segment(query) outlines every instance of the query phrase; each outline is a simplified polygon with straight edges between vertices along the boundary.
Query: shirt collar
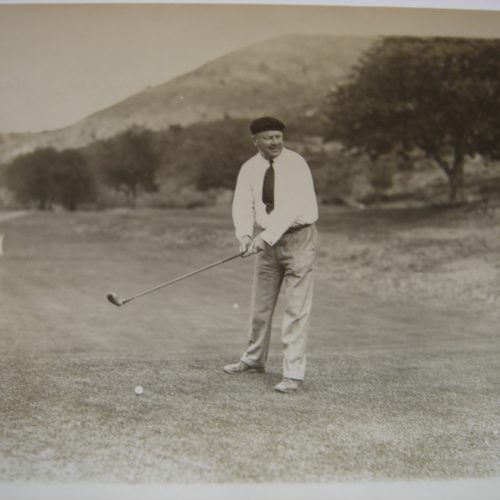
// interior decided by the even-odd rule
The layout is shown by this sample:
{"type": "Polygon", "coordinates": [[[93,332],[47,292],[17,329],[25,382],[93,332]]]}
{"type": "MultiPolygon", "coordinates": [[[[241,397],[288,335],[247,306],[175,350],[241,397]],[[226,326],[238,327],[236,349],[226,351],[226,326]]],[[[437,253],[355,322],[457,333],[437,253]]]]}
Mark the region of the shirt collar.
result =
{"type": "MultiPolygon", "coordinates": [[[[285,150],[285,148],[283,148],[281,152],[277,157],[273,158],[273,166],[280,162],[282,157],[283,157],[285,150]]],[[[267,165],[269,165],[270,160],[269,160],[262,155],[259,150],[259,152],[257,154],[261,161],[267,165]]]]}

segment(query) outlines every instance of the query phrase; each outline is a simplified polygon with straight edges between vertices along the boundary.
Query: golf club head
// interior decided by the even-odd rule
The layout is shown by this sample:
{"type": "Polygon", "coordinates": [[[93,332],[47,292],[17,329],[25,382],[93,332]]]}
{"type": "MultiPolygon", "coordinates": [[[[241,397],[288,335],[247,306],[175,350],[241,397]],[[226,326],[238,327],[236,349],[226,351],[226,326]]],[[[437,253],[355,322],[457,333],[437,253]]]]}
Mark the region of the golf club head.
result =
{"type": "Polygon", "coordinates": [[[107,295],[107,300],[114,305],[119,307],[123,305],[123,301],[119,298],[117,294],[110,292],[107,295]]]}

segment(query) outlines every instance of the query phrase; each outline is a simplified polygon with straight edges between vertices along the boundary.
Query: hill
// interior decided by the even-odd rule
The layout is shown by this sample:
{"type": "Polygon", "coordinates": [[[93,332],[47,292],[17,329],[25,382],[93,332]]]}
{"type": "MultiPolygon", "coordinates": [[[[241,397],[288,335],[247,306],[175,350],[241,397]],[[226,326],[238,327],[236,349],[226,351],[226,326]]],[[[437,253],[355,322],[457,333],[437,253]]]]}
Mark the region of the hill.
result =
{"type": "Polygon", "coordinates": [[[9,160],[19,154],[28,152],[38,147],[53,146],[59,149],[84,146],[94,141],[110,137],[134,125],[142,126],[155,130],[165,129],[172,125],[188,125],[196,123],[216,121],[225,117],[238,118],[249,118],[262,114],[276,114],[288,119],[317,115],[322,108],[324,95],[334,85],[345,78],[362,53],[375,39],[367,37],[338,37],[323,35],[288,35],[256,44],[229,54],[210,62],[195,70],[165,83],[144,90],[106,109],[99,111],[68,127],[52,131],[24,134],[0,134],[0,162],[9,160]]]}

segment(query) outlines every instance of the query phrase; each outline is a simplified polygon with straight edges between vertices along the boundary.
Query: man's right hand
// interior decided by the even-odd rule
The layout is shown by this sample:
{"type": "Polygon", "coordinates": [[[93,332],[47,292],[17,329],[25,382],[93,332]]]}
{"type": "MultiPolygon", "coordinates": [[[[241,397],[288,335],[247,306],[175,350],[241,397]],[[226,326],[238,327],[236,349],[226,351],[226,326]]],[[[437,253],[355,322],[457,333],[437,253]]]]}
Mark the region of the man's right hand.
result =
{"type": "Polygon", "coordinates": [[[248,250],[252,242],[252,240],[251,236],[247,235],[245,235],[239,239],[240,244],[239,249],[240,253],[246,253],[248,250]]]}

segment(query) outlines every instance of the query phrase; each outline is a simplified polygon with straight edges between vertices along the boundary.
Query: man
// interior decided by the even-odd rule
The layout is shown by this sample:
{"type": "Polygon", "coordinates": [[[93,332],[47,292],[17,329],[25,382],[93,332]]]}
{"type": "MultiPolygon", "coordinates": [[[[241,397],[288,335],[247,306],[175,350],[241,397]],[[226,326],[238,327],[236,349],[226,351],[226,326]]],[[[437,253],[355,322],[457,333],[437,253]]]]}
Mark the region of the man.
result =
{"type": "Polygon", "coordinates": [[[297,153],[285,148],[283,142],[284,124],[276,118],[263,117],[253,121],[250,126],[253,142],[259,152],[242,165],[237,179],[232,211],[236,236],[240,243],[240,251],[248,255],[257,254],[252,299],[251,322],[248,347],[238,363],[225,366],[224,371],[230,374],[263,372],[268,355],[273,314],[282,284],[285,289],[286,301],[281,336],[283,347],[283,379],[274,389],[279,392],[292,392],[297,390],[304,379],[306,363],[306,347],[308,323],[312,303],[313,281],[313,266],[316,254],[317,232],[314,224],[318,217],[318,210],[311,172],[305,160],[297,153]],[[258,234],[253,238],[255,228],[258,234]]]}

